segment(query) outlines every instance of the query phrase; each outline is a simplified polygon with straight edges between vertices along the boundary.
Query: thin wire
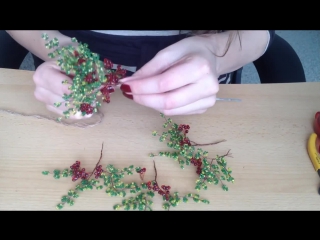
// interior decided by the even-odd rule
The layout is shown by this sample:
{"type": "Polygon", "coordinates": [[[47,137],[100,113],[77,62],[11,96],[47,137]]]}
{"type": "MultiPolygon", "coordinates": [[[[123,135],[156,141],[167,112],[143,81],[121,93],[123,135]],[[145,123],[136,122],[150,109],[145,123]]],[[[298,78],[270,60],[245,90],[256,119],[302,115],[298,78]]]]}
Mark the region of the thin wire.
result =
{"type": "MultiPolygon", "coordinates": [[[[102,121],[104,117],[104,114],[100,112],[97,112],[96,114],[99,118],[97,121],[91,124],[84,123],[78,122],[72,123],[68,123],[61,121],[57,121],[57,118],[50,118],[45,116],[39,115],[33,115],[20,113],[5,109],[0,109],[0,112],[8,113],[14,115],[28,117],[30,117],[38,119],[43,119],[56,122],[66,126],[72,126],[81,128],[85,128],[94,127],[100,124],[102,121]]],[[[238,102],[241,102],[241,99],[227,98],[216,98],[216,101],[238,102]]]]}
{"type": "Polygon", "coordinates": [[[216,98],[216,101],[222,101],[237,102],[241,102],[241,99],[229,98],[216,98]]]}

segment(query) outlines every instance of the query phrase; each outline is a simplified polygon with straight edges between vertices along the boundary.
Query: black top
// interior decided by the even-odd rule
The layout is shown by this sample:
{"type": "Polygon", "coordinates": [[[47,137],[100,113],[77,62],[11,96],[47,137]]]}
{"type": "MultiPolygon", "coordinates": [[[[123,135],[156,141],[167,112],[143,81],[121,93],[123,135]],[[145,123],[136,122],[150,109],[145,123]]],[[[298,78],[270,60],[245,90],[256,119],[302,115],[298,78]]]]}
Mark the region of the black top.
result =
{"type": "MultiPolygon", "coordinates": [[[[63,34],[70,37],[75,37],[80,42],[87,43],[91,51],[99,54],[101,59],[108,58],[114,63],[126,66],[136,67],[136,71],[149,61],[161,50],[187,37],[187,35],[183,34],[171,36],[126,36],[106,34],[88,30],[58,30],[63,34]]],[[[220,76],[219,79],[219,83],[223,84],[230,83],[240,83],[241,69],[234,72],[220,76]]],[[[269,30],[270,36],[270,40],[267,49],[269,48],[273,41],[275,34],[275,30],[269,30]]],[[[135,72],[128,71],[126,75],[130,76],[135,72]]]]}

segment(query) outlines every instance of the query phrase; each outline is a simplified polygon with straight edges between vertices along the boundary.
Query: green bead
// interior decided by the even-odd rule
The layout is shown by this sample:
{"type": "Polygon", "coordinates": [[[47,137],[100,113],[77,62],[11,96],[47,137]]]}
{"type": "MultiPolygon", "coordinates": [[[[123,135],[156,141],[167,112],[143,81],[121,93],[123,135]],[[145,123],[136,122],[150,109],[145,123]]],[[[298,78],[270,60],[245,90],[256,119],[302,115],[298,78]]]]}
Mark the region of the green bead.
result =
{"type": "Polygon", "coordinates": [[[97,190],[100,190],[104,187],[101,185],[96,187],[97,190]]]}
{"type": "Polygon", "coordinates": [[[138,208],[140,212],[141,211],[145,210],[145,206],[146,207],[144,203],[139,203],[139,204],[138,208]]]}
{"type": "Polygon", "coordinates": [[[132,209],[135,210],[137,209],[138,205],[135,203],[134,202],[131,206],[132,209]]]}
{"type": "Polygon", "coordinates": [[[68,192],[68,196],[72,197],[73,196],[75,192],[73,190],[69,190],[68,192]]]}
{"type": "Polygon", "coordinates": [[[122,191],[117,194],[121,197],[125,197],[126,196],[126,192],[124,191],[122,191]]]}
{"type": "Polygon", "coordinates": [[[49,53],[48,56],[50,58],[54,58],[55,56],[55,54],[53,53],[49,53]]]}
{"type": "Polygon", "coordinates": [[[69,197],[68,196],[64,196],[61,198],[61,202],[66,203],[68,201],[69,197]]]}
{"type": "Polygon", "coordinates": [[[228,191],[228,187],[226,185],[222,185],[222,188],[224,191],[228,191]]]}
{"type": "Polygon", "coordinates": [[[121,206],[118,204],[117,204],[113,206],[114,211],[115,210],[119,210],[121,206]]]}
{"type": "Polygon", "coordinates": [[[56,174],[54,176],[55,179],[60,179],[60,175],[56,174]]]}
{"type": "Polygon", "coordinates": [[[63,208],[63,204],[59,204],[55,207],[59,210],[61,210],[63,208]]]}
{"type": "Polygon", "coordinates": [[[199,199],[194,197],[194,199],[193,197],[194,202],[198,203],[200,200],[199,199]]]}
{"type": "Polygon", "coordinates": [[[128,211],[129,209],[130,211],[130,206],[131,205],[127,204],[124,206],[124,210],[128,211]]]}
{"type": "Polygon", "coordinates": [[[47,171],[43,171],[42,173],[43,175],[47,175],[51,172],[47,171]]]}
{"type": "Polygon", "coordinates": [[[203,199],[200,201],[206,204],[209,204],[211,202],[207,201],[209,200],[203,199]]]}
{"type": "Polygon", "coordinates": [[[69,200],[71,201],[67,203],[71,206],[73,206],[74,205],[74,201],[73,200],[69,200]]]}
{"type": "Polygon", "coordinates": [[[186,203],[188,202],[188,198],[187,197],[183,197],[183,202],[186,203]]]}
{"type": "Polygon", "coordinates": [[[165,203],[162,205],[163,209],[168,210],[170,207],[169,203],[165,203]]]}
{"type": "Polygon", "coordinates": [[[150,191],[148,191],[147,194],[149,196],[152,198],[155,196],[154,192],[150,191]]]}
{"type": "Polygon", "coordinates": [[[41,36],[42,39],[47,40],[48,40],[49,37],[48,36],[46,33],[43,33],[41,36]]]}

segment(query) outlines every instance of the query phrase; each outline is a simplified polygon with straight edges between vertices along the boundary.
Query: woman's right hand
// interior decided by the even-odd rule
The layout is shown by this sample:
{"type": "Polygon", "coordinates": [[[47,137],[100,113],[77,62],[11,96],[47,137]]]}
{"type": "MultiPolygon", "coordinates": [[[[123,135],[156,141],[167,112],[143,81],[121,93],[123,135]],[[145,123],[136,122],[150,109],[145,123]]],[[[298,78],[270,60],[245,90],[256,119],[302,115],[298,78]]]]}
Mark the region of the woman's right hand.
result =
{"type": "MultiPolygon", "coordinates": [[[[73,106],[66,107],[64,103],[66,101],[62,98],[64,94],[70,94],[71,92],[69,88],[72,82],[72,79],[59,69],[61,68],[56,64],[56,61],[47,61],[40,65],[36,70],[33,76],[33,79],[36,87],[34,93],[35,98],[45,104],[48,110],[53,112],[64,117],[63,112],[73,106]],[[61,106],[57,107],[54,104],[55,103],[62,102],[61,106]],[[68,84],[62,84],[63,80],[68,80],[68,84]]],[[[87,118],[92,116],[92,114],[88,115],[82,116],[81,112],[79,112],[74,115],[70,115],[70,119],[78,119],[87,118]]]]}

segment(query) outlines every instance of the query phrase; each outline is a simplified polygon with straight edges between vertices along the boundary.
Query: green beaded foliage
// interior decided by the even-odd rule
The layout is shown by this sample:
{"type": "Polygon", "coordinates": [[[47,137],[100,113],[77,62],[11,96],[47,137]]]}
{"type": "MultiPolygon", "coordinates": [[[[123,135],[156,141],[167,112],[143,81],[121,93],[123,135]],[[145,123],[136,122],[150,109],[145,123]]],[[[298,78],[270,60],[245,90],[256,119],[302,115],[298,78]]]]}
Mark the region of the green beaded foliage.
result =
{"type": "MultiPolygon", "coordinates": [[[[68,191],[67,195],[63,196],[55,208],[59,209],[63,209],[66,205],[73,206],[80,193],[89,190],[104,190],[110,197],[119,197],[124,198],[121,203],[114,205],[113,210],[137,210],[141,211],[152,210],[153,200],[156,194],[162,196],[163,202],[162,206],[164,210],[168,210],[173,207],[177,207],[181,203],[187,203],[191,198],[192,202],[209,204],[209,201],[201,198],[198,194],[189,193],[181,197],[178,192],[170,193],[171,186],[159,185],[157,181],[157,172],[155,162],[154,165],[155,176],[154,180],[144,181],[144,176],[147,168],[135,167],[131,165],[122,169],[118,168],[110,164],[105,167],[104,171],[99,163],[102,158],[103,144],[102,146],[100,159],[91,173],[86,173],[84,168],[79,167],[81,162],[77,161],[68,169],[61,170],[55,169],[52,173],[44,170],[41,174],[46,175],[52,174],[55,179],[71,177],[73,181],[80,181],[74,188],[68,191]],[[124,177],[134,174],[139,174],[141,182],[125,182],[124,177]],[[95,175],[94,180],[91,175],[95,175]]],[[[160,135],[155,131],[151,132],[153,136],[158,136],[161,142],[167,141],[167,146],[176,150],[172,152],[167,151],[156,154],[150,153],[150,157],[162,156],[170,158],[179,163],[182,169],[187,165],[193,165],[197,167],[197,173],[199,177],[196,181],[195,189],[199,191],[208,189],[208,184],[212,184],[216,185],[220,182],[224,191],[229,191],[225,182],[234,182],[234,178],[231,175],[232,171],[227,166],[225,157],[229,156],[229,152],[222,156],[216,156],[216,158],[208,158],[208,152],[196,147],[197,146],[206,146],[220,143],[198,144],[190,140],[187,136],[190,127],[187,125],[174,123],[171,119],[166,119],[162,113],[161,115],[166,120],[163,126],[167,130],[160,135]]]]}
{"type": "MultiPolygon", "coordinates": [[[[130,196],[127,198],[122,200],[121,204],[114,205],[113,210],[127,210],[152,211],[153,199],[155,196],[155,190],[149,190],[145,182],[138,183],[136,182],[131,182],[125,183],[123,180],[126,175],[131,175],[140,171],[141,167],[137,167],[135,172],[133,171],[134,167],[133,165],[122,169],[115,168],[113,165],[109,164],[104,172],[99,176],[100,180],[94,179],[82,179],[79,184],[77,184],[75,188],[68,191],[67,195],[62,196],[60,201],[56,207],[59,210],[63,209],[66,205],[73,206],[80,193],[85,191],[94,189],[99,190],[106,189],[104,190],[110,197],[120,197],[124,198],[128,195],[137,194],[134,196],[130,196]]],[[[178,206],[181,202],[186,203],[185,199],[192,198],[196,202],[200,202],[209,204],[209,201],[204,199],[200,199],[198,194],[194,195],[190,193],[181,198],[177,191],[172,195],[170,195],[167,201],[164,197],[163,209],[168,210],[172,207],[178,206]]],[[[72,176],[72,170],[65,169],[64,171],[56,170],[52,172],[54,179],[59,179],[63,177],[68,177],[72,176]]],[[[41,174],[46,175],[52,174],[48,171],[43,171],[41,174]]]]}
{"type": "Polygon", "coordinates": [[[162,127],[167,129],[160,134],[155,131],[151,132],[153,136],[158,136],[160,142],[167,142],[166,146],[175,150],[173,151],[162,151],[157,154],[151,153],[148,155],[151,157],[161,156],[173,159],[175,161],[180,165],[181,169],[183,169],[187,166],[194,165],[197,169],[197,173],[200,177],[196,180],[195,189],[199,191],[208,189],[208,184],[212,184],[216,185],[220,183],[224,191],[229,191],[226,182],[234,182],[234,178],[231,176],[232,170],[227,167],[227,163],[225,157],[229,156],[229,152],[222,156],[217,155],[215,158],[208,158],[208,152],[201,148],[197,148],[197,146],[207,146],[219,143],[220,142],[205,144],[198,144],[192,141],[187,137],[190,127],[187,125],[181,124],[179,125],[173,122],[170,118],[166,119],[165,115],[159,114],[166,120],[162,127]]]}
{"type": "MultiPolygon", "coordinates": [[[[72,93],[63,95],[63,102],[58,102],[54,103],[55,107],[63,106],[67,108],[63,113],[64,117],[67,118],[79,112],[83,115],[95,113],[102,104],[104,102],[110,103],[110,98],[109,94],[114,91],[113,87],[117,85],[118,80],[125,76],[126,71],[119,66],[117,70],[110,68],[114,65],[106,58],[104,62],[100,60],[99,54],[94,53],[88,48],[88,44],[79,42],[74,37],[72,40],[76,45],[71,45],[59,47],[59,41],[56,37],[49,41],[49,36],[45,33],[41,36],[45,41],[45,47],[53,51],[48,54],[49,58],[56,59],[59,67],[73,80],[69,87],[70,92],[72,93]]],[[[68,80],[63,80],[61,84],[69,84],[68,80]]],[[[61,121],[61,116],[56,121],[61,121]]]]}

